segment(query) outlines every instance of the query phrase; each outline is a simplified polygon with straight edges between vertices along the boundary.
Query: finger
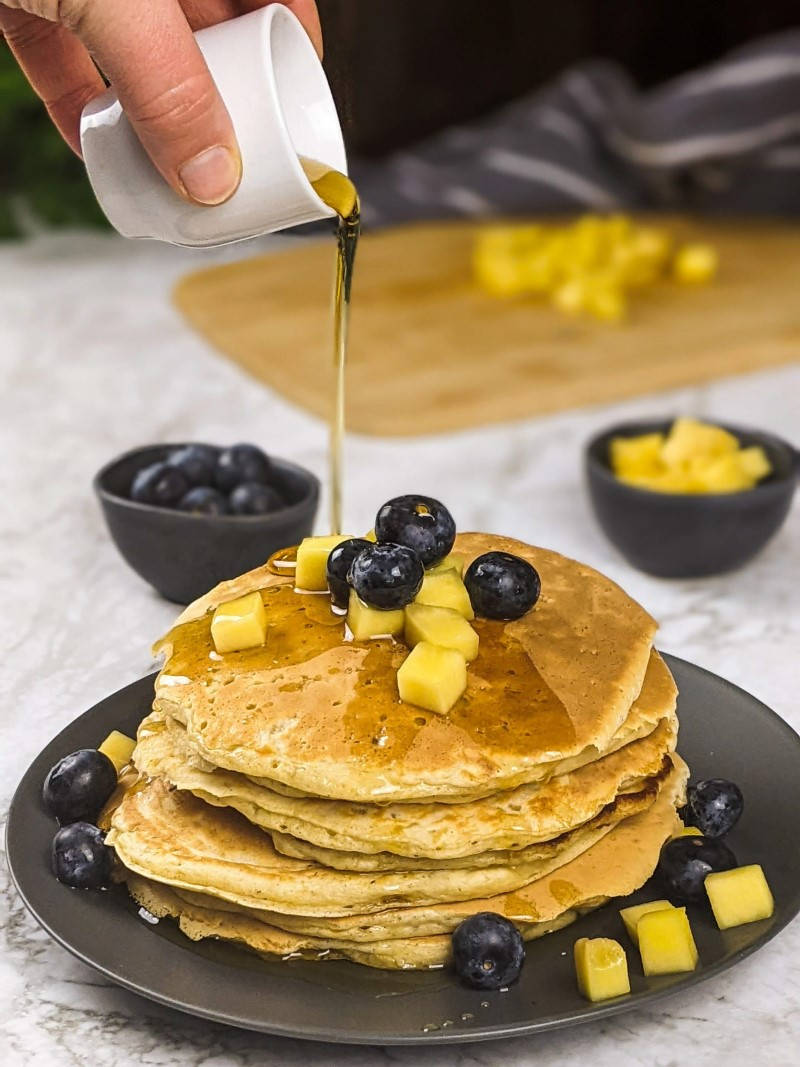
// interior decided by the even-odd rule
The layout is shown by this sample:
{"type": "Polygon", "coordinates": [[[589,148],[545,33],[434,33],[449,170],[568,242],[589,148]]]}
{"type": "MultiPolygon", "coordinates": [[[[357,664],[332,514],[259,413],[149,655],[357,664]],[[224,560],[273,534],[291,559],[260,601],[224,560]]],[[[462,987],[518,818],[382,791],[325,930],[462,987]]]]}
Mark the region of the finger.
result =
{"type": "Polygon", "coordinates": [[[182,0],[182,6],[188,22],[194,31],[264,7],[273,2],[281,2],[295,14],[306,30],[318,54],[322,58],[322,35],[316,0],[182,0]]]}
{"type": "Polygon", "coordinates": [[[133,5],[124,0],[105,0],[101,5],[84,0],[73,0],[72,5],[62,4],[62,10],[69,9],[75,29],[114,86],[127,115],[157,169],[175,190],[197,203],[218,204],[231,198],[241,179],[241,159],[232,123],[177,0],[143,0],[133,5]]]}
{"type": "Polygon", "coordinates": [[[205,28],[233,18],[242,13],[242,9],[238,0],[181,0],[181,5],[188,23],[194,31],[205,28]]]}
{"type": "Polygon", "coordinates": [[[25,12],[0,6],[0,28],[18,62],[38,96],[42,99],[53,121],[71,148],[80,156],[79,122],[83,107],[106,87],[86,49],[77,38],[61,25],[41,19],[25,12]]]}
{"type": "Polygon", "coordinates": [[[323,50],[322,31],[317,6],[315,0],[239,0],[238,7],[240,12],[255,10],[267,6],[271,3],[280,2],[294,14],[305,28],[320,58],[322,58],[323,50]]]}

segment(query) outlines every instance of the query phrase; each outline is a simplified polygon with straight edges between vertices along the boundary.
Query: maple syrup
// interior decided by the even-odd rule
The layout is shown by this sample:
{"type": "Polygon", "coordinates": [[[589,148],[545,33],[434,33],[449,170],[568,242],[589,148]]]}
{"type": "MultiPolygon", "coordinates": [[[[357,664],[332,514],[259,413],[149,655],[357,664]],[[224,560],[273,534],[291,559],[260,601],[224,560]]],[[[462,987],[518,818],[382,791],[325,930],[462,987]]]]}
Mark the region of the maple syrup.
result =
{"type": "MultiPolygon", "coordinates": [[[[313,742],[331,758],[362,759],[375,766],[403,759],[423,734],[427,760],[448,762],[455,734],[465,735],[485,753],[555,753],[572,747],[576,735],[569,714],[537,670],[521,642],[509,632],[506,624],[475,619],[481,642],[466,694],[445,718],[400,702],[395,681],[397,669],[407,654],[406,647],[387,638],[362,643],[346,642],[342,617],[333,614],[328,597],[297,596],[291,578],[286,577],[260,589],[269,621],[265,645],[214,658],[209,614],[179,625],[162,640],[171,649],[159,684],[167,686],[172,678],[196,686],[209,686],[209,698],[235,679],[243,680],[252,699],[255,721],[265,700],[271,706],[278,693],[313,688],[313,677],[320,672],[353,674],[352,682],[342,682],[342,706],[319,710],[319,733],[313,742]],[[324,655],[338,649],[346,655],[331,662],[324,655]],[[314,671],[305,672],[302,667],[316,660],[314,671]]],[[[313,692],[309,697],[309,706],[315,706],[313,692]]]]}
{"type": "Polygon", "coordinates": [[[360,227],[360,207],[356,187],[345,175],[314,160],[300,157],[301,166],[320,199],[335,211],[338,217],[336,236],[337,246],[332,305],[333,309],[333,357],[334,379],[333,398],[330,419],[329,462],[330,468],[330,518],[331,534],[342,533],[343,455],[345,426],[345,396],[348,332],[353,272],[360,227]]]}

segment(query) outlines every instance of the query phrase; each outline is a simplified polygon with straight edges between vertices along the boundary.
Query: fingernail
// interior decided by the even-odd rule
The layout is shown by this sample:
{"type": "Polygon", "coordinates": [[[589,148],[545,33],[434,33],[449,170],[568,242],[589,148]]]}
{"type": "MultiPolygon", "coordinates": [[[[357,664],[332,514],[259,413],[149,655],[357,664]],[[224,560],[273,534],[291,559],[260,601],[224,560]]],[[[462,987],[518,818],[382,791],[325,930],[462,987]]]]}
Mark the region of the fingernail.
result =
{"type": "Polygon", "coordinates": [[[237,189],[241,178],[241,161],[238,155],[225,146],[217,145],[202,152],[185,163],[179,170],[179,179],[187,196],[196,202],[207,205],[218,205],[229,199],[237,189]]]}

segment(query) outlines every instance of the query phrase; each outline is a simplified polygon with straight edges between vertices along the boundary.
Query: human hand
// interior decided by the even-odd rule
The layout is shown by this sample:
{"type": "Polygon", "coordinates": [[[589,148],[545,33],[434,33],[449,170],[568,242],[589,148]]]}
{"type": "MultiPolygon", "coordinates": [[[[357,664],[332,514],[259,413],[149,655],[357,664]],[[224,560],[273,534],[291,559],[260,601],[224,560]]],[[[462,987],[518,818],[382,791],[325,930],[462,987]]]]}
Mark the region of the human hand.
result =
{"type": "Polygon", "coordinates": [[[275,2],[284,3],[303,23],[318,53],[322,54],[321,30],[315,0],[139,0],[133,5],[124,0],[0,0],[0,29],[25,74],[68,144],[80,155],[79,122],[83,107],[106,88],[97,66],[111,82],[143,146],[166,181],[183,196],[200,204],[220,204],[234,194],[241,177],[241,157],[230,118],[191,32],[275,2]]]}

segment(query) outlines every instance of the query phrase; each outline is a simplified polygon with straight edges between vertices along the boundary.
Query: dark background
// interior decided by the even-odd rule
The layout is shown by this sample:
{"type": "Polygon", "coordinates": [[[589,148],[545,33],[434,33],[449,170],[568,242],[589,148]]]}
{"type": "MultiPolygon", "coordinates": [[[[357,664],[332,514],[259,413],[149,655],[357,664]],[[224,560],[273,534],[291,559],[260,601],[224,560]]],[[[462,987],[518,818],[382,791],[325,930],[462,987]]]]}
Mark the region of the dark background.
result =
{"type": "MultiPolygon", "coordinates": [[[[750,39],[800,23],[798,0],[318,0],[326,39],[326,66],[341,113],[349,152],[374,157],[414,141],[449,124],[471,119],[552,79],[566,67],[589,57],[605,57],[619,61],[643,87],[710,61],[750,39]]],[[[82,165],[64,145],[0,39],[0,239],[19,236],[38,226],[106,225],[88,185],[82,165]]]]}
{"type": "Polygon", "coordinates": [[[470,119],[547,81],[571,64],[593,56],[617,59],[641,86],[648,86],[714,59],[752,38],[800,24],[798,0],[318,0],[326,43],[326,65],[340,109],[349,151],[374,156],[416,140],[450,123],[470,119]]]}

